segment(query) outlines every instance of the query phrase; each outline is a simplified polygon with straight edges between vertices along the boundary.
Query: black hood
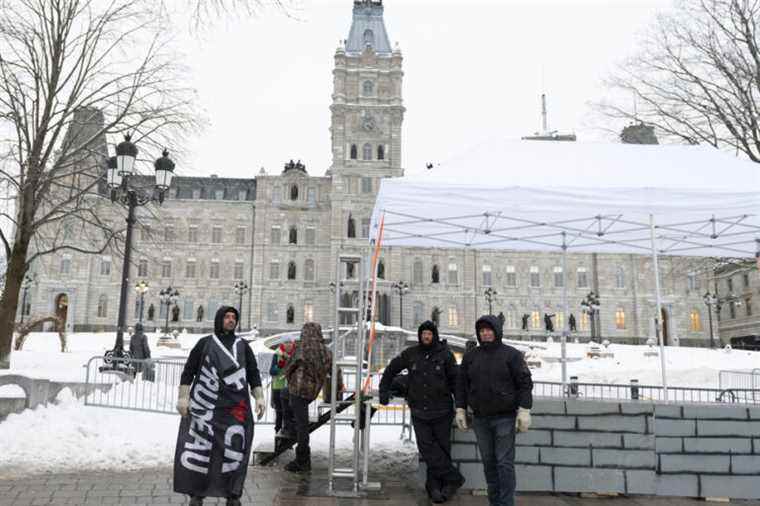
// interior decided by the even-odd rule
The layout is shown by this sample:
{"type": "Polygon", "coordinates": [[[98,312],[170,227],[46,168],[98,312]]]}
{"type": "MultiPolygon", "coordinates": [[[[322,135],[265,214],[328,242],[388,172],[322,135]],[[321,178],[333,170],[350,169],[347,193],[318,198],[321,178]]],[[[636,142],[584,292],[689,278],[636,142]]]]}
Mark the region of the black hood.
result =
{"type": "Polygon", "coordinates": [[[475,327],[476,333],[476,337],[478,341],[481,345],[483,344],[480,339],[479,332],[480,328],[485,326],[490,327],[493,329],[496,338],[495,342],[500,343],[502,339],[503,335],[502,326],[501,322],[496,316],[492,315],[484,315],[479,318],[476,322],[475,327]]]}
{"type": "Polygon", "coordinates": [[[224,334],[223,324],[224,316],[227,312],[233,312],[235,315],[238,322],[240,317],[239,313],[237,309],[231,306],[221,306],[217,311],[215,318],[214,327],[214,331],[215,335],[220,336],[224,334]]]}
{"type": "Polygon", "coordinates": [[[421,335],[424,330],[430,330],[433,334],[433,341],[431,346],[436,346],[440,341],[437,327],[434,322],[429,320],[424,322],[419,326],[418,331],[418,342],[422,345],[421,339],[421,335]]]}

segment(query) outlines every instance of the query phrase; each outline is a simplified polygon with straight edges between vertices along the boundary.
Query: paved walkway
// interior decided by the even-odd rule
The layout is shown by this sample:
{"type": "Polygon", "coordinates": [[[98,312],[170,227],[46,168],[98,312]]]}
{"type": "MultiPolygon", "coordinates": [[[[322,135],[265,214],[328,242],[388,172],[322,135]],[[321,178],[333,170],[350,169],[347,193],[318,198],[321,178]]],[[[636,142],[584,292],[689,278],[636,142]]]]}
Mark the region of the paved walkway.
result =
{"type": "MultiPolygon", "coordinates": [[[[0,506],[75,505],[113,505],[117,504],[146,505],[187,504],[187,498],[171,491],[171,469],[162,468],[134,472],[61,474],[32,476],[24,478],[0,479],[0,506]]],[[[318,473],[310,480],[289,474],[278,469],[253,467],[249,470],[243,505],[300,506],[412,506],[429,504],[423,492],[416,488],[416,484],[390,480],[384,481],[382,493],[364,499],[319,497],[326,484],[318,473]]],[[[572,495],[530,495],[518,496],[517,506],[701,506],[705,502],[690,499],[641,497],[585,498],[572,495]]],[[[446,504],[462,506],[488,506],[485,498],[462,493],[446,504]]],[[[760,506],[760,501],[745,501],[742,506],[760,506]]],[[[224,504],[224,500],[208,499],[205,504],[224,504]]]]}

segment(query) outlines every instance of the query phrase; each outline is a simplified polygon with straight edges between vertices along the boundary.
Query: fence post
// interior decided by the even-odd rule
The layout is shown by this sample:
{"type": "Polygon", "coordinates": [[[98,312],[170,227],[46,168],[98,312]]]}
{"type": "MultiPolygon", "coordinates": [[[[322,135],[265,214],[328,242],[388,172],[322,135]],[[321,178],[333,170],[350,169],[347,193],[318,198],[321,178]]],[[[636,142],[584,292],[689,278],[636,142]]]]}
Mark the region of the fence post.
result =
{"type": "Polygon", "coordinates": [[[631,379],[630,381],[630,385],[631,399],[634,400],[639,400],[639,383],[638,379],[631,379]]]}

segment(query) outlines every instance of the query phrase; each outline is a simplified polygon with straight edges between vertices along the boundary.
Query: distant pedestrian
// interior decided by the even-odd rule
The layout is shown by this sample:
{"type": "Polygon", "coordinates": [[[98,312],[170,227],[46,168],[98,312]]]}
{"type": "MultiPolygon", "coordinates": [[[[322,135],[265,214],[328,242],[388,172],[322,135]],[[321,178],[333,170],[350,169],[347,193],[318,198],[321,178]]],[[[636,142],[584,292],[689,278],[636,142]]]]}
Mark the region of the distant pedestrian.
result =
{"type": "Polygon", "coordinates": [[[134,362],[134,366],[136,373],[142,372],[145,380],[145,373],[149,375],[152,369],[151,367],[144,367],[145,363],[143,360],[151,359],[151,352],[147,337],[143,331],[143,326],[140,322],[135,325],[135,333],[131,335],[129,345],[130,358],[137,360],[137,362],[134,362]]]}
{"type": "Polygon", "coordinates": [[[522,353],[514,348],[502,343],[502,329],[497,318],[487,314],[476,321],[476,332],[480,345],[466,354],[460,365],[456,391],[456,424],[462,430],[468,430],[467,408],[471,407],[474,415],[473,424],[484,468],[490,506],[514,506],[514,494],[516,486],[514,465],[515,451],[515,432],[526,432],[531,424],[530,410],[532,406],[532,378],[522,353]]]}
{"type": "Polygon", "coordinates": [[[180,381],[177,409],[182,416],[179,430],[174,463],[174,491],[191,496],[190,506],[202,506],[205,497],[225,497],[227,506],[240,506],[253,440],[253,419],[250,402],[250,388],[255,399],[255,408],[258,419],[262,418],[266,409],[259,372],[254,354],[249,345],[234,333],[240,315],[234,307],[223,306],[216,312],[214,334],[201,338],[188,356],[180,381]]]}

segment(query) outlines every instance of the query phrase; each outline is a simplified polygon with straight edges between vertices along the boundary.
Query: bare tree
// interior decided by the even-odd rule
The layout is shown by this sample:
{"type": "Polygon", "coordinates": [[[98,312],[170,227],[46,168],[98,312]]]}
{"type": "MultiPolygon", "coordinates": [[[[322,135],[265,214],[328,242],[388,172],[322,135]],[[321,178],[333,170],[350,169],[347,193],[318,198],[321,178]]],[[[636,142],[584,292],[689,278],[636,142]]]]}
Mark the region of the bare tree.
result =
{"type": "Polygon", "coordinates": [[[268,8],[272,8],[289,16],[296,8],[296,4],[299,0],[190,0],[191,8],[191,21],[196,29],[201,29],[218,19],[240,13],[250,16],[256,15],[268,8]]]}
{"type": "Polygon", "coordinates": [[[718,148],[731,149],[745,154],[753,161],[760,162],[760,128],[758,124],[760,92],[760,42],[758,38],[758,22],[760,18],[760,3],[755,0],[679,0],[674,10],[660,15],[643,38],[639,53],[620,64],[607,81],[612,97],[594,105],[604,116],[628,123],[641,121],[655,127],[662,139],[696,144],[705,143],[718,148]]]}
{"type": "Polygon", "coordinates": [[[184,83],[182,68],[169,43],[168,23],[160,2],[146,0],[6,0],[0,3],[0,179],[12,188],[13,210],[0,213],[0,237],[0,244],[6,257],[5,288],[0,297],[0,368],[9,368],[12,336],[22,280],[31,263],[46,255],[68,250],[95,254],[113,246],[121,239],[122,220],[108,219],[115,214],[102,212],[109,204],[104,184],[103,169],[107,153],[106,140],[128,132],[144,153],[156,153],[165,146],[176,147],[185,134],[199,125],[192,107],[194,94],[184,83]]]}

